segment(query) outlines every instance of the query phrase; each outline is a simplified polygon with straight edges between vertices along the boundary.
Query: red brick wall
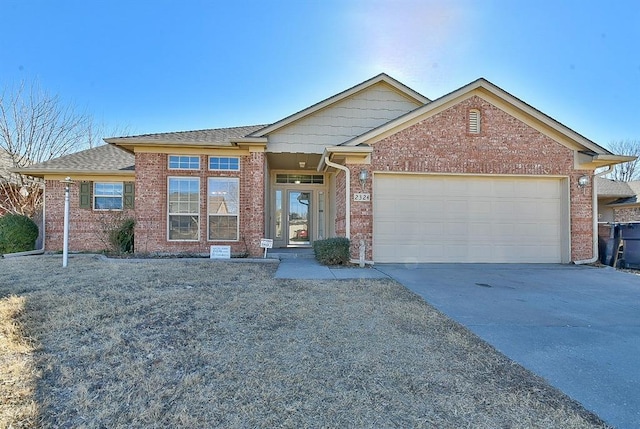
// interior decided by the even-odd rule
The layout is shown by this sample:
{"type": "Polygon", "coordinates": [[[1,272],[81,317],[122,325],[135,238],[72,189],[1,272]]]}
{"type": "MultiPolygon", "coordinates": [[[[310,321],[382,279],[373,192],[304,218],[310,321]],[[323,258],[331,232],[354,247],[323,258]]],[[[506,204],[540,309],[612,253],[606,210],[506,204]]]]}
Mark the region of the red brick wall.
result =
{"type": "Polygon", "coordinates": [[[346,190],[345,184],[346,180],[346,176],[345,172],[341,170],[337,170],[336,174],[335,183],[336,192],[335,199],[335,204],[336,208],[335,213],[335,234],[339,237],[346,237],[346,190]]]}
{"type": "MultiPolygon", "coordinates": [[[[136,218],[135,237],[135,251],[144,253],[160,251],[173,252],[180,250],[175,248],[163,248],[163,243],[167,242],[167,206],[166,202],[167,194],[168,159],[166,154],[140,153],[135,155],[136,169],[136,175],[135,180],[136,184],[135,203],[136,218]]],[[[184,170],[172,171],[172,175],[188,176],[193,175],[200,177],[200,172],[191,172],[184,170]]],[[[187,244],[191,247],[185,247],[184,252],[204,251],[203,248],[195,249],[192,242],[187,244]]],[[[202,182],[201,184],[201,200],[202,198],[202,182]]]]}
{"type": "Polygon", "coordinates": [[[365,259],[372,260],[373,227],[372,229],[373,211],[373,202],[372,177],[373,177],[371,165],[366,165],[356,164],[348,166],[351,172],[351,191],[352,195],[351,202],[351,257],[355,259],[359,259],[360,249],[360,241],[363,239],[366,247],[365,259]],[[353,201],[353,193],[370,193],[372,198],[370,202],[353,201]],[[363,187],[359,180],[359,174],[363,169],[368,171],[368,179],[363,187]]]}
{"type": "Polygon", "coordinates": [[[625,208],[614,208],[614,222],[636,222],[640,221],[640,207],[627,207],[625,208]]]}
{"type": "MultiPolygon", "coordinates": [[[[588,170],[573,170],[574,160],[572,151],[480,98],[471,98],[395,134],[373,144],[372,162],[369,177],[373,177],[371,171],[487,174],[558,175],[570,177],[571,256],[572,260],[590,259],[593,253],[592,190],[591,184],[583,190],[577,187],[577,177],[593,173],[588,170]],[[479,109],[481,113],[481,133],[477,135],[467,133],[468,113],[470,109],[479,109]]],[[[372,203],[352,203],[352,256],[358,255],[357,244],[362,237],[367,242],[367,258],[372,258],[372,203]]],[[[353,179],[351,184],[352,192],[360,192],[360,184],[356,178],[363,165],[350,165],[353,179]]],[[[369,179],[367,192],[373,193],[369,179]]]]}
{"type": "Polygon", "coordinates": [[[265,190],[267,174],[265,154],[261,152],[253,152],[248,156],[242,158],[242,175],[240,183],[240,234],[242,243],[246,248],[250,255],[257,256],[262,255],[263,251],[259,246],[261,238],[265,238],[265,190]]]}
{"type": "MultiPolygon", "coordinates": [[[[208,171],[208,156],[201,155],[201,169],[197,171],[181,170],[168,170],[167,154],[143,153],[136,154],[136,168],[135,209],[123,212],[102,212],[79,208],[78,186],[73,186],[71,194],[70,238],[69,251],[99,251],[106,248],[98,238],[103,224],[113,221],[113,217],[125,215],[136,219],[135,236],[135,251],[143,253],[157,252],[166,253],[208,253],[211,245],[230,245],[233,254],[248,254],[255,256],[263,254],[258,242],[264,236],[264,214],[265,160],[264,153],[254,152],[246,156],[241,156],[240,172],[226,172],[208,171]],[[167,241],[167,181],[169,176],[182,177],[200,177],[200,240],[196,242],[167,241]],[[207,177],[236,177],[240,178],[239,240],[235,242],[215,242],[207,241],[207,177]]],[[[61,250],[63,245],[63,225],[64,187],[57,181],[46,181],[46,250],[51,251],[61,250]]]]}
{"type": "Polygon", "coordinates": [[[135,243],[138,252],[208,253],[211,245],[229,245],[233,254],[248,254],[255,256],[262,254],[259,245],[260,238],[264,237],[264,212],[265,160],[264,153],[254,151],[247,156],[241,156],[240,172],[208,171],[208,156],[201,155],[201,169],[197,171],[181,170],[168,170],[167,154],[140,153],[136,154],[136,195],[135,203],[137,220],[135,243]],[[200,177],[200,239],[196,242],[192,241],[184,242],[167,240],[167,181],[169,176],[176,177],[200,177]],[[238,242],[216,242],[207,240],[207,181],[208,177],[240,177],[239,236],[238,242]]]}
{"type": "MultiPolygon", "coordinates": [[[[75,183],[70,187],[69,234],[69,251],[102,251],[110,248],[107,231],[120,224],[124,219],[134,217],[135,213],[131,210],[117,211],[95,211],[91,209],[80,209],[79,204],[79,184],[75,183]]],[[[47,180],[45,186],[45,250],[50,251],[59,251],[63,249],[64,225],[64,206],[65,198],[64,185],[57,180],[47,180]]]]}

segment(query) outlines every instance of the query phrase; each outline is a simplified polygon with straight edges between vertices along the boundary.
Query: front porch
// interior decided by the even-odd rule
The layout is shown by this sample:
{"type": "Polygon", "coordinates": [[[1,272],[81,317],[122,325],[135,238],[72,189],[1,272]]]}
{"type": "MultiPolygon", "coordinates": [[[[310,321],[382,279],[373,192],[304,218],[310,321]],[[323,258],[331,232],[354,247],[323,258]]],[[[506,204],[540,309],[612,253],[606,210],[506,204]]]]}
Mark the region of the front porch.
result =
{"type": "Polygon", "coordinates": [[[274,248],[281,250],[288,249],[310,249],[315,240],[323,239],[334,235],[335,228],[333,220],[335,212],[331,190],[332,174],[317,171],[317,166],[320,160],[320,155],[316,154],[286,153],[269,153],[267,157],[267,197],[265,226],[266,236],[274,240],[274,248]]]}

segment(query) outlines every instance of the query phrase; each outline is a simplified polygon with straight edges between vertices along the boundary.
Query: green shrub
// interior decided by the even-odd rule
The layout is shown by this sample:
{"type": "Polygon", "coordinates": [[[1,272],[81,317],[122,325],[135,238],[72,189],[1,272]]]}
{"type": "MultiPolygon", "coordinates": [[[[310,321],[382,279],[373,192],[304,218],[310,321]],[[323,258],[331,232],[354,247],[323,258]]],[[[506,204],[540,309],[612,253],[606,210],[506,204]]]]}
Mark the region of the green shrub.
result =
{"type": "Polygon", "coordinates": [[[133,253],[134,249],[134,235],[135,219],[125,219],[120,226],[110,231],[109,236],[110,241],[117,251],[121,253],[133,253]]]}
{"type": "Polygon", "coordinates": [[[325,265],[343,265],[348,263],[350,259],[350,250],[349,252],[350,244],[349,239],[342,237],[336,237],[327,239],[314,241],[313,246],[316,259],[321,263],[325,265]]]}
{"type": "Polygon", "coordinates": [[[26,216],[15,214],[6,214],[0,218],[0,254],[6,254],[34,250],[39,231],[38,227],[33,220],[26,216]]]}

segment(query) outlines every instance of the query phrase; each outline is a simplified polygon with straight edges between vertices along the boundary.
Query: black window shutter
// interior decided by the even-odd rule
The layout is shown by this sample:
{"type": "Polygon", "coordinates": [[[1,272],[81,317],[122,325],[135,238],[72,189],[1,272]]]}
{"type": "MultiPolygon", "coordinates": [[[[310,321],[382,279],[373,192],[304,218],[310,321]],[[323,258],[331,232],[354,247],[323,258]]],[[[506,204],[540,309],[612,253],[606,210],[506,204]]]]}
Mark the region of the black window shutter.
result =
{"type": "Polygon", "coordinates": [[[135,191],[134,182],[124,182],[124,193],[123,197],[124,197],[123,205],[125,209],[133,209],[134,207],[134,193],[135,191]]]}
{"type": "Polygon", "coordinates": [[[92,203],[91,205],[92,195],[92,181],[81,181],[80,184],[80,193],[79,191],[80,198],[80,202],[79,206],[83,209],[91,209],[92,203]]]}

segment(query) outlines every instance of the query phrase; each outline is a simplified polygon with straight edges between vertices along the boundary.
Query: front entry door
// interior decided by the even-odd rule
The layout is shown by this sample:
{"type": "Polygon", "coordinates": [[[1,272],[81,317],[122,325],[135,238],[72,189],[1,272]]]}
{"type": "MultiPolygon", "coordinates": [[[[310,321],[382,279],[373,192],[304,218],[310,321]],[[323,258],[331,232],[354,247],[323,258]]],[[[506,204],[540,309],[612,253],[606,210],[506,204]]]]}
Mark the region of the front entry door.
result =
{"type": "Polygon", "coordinates": [[[311,244],[311,230],[310,219],[312,195],[311,191],[288,190],[287,195],[287,203],[286,207],[287,211],[285,219],[287,223],[285,230],[287,234],[287,244],[290,246],[307,246],[311,244]]]}

